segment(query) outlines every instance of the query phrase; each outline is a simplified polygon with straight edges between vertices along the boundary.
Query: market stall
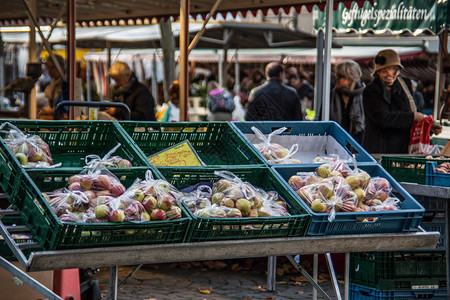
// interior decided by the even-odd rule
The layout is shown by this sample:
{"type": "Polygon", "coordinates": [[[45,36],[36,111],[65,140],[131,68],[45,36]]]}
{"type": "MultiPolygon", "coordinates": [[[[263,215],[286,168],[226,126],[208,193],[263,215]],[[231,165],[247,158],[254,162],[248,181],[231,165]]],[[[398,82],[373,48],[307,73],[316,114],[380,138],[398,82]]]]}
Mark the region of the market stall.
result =
{"type": "MultiPolygon", "coordinates": [[[[2,221],[1,232],[7,247],[27,271],[105,266],[111,266],[112,299],[116,290],[117,266],[176,261],[270,256],[268,284],[274,286],[275,279],[272,275],[276,255],[287,255],[294,264],[296,254],[393,250],[434,248],[439,238],[438,232],[422,232],[420,225],[425,210],[391,177],[335,122],[283,122],[290,130],[273,138],[284,147],[307,140],[315,147],[304,149],[287,164],[280,165],[260,153],[251,136],[256,134],[251,127],[255,126],[266,136],[281,125],[275,122],[240,122],[233,124],[222,122],[170,123],[126,121],[118,122],[96,121],[54,121],[8,120],[11,124],[1,130],[0,149],[2,178],[0,185],[10,203],[21,219],[8,222],[12,210],[1,210],[2,221]],[[396,194],[395,206],[386,211],[387,205],[376,210],[358,211],[349,203],[356,200],[349,191],[345,210],[318,211],[296,192],[288,179],[299,172],[312,172],[325,164],[310,159],[326,159],[338,153],[341,176],[349,177],[350,170],[343,167],[348,163],[352,170],[357,166],[363,176],[357,186],[369,184],[370,179],[385,194],[392,187],[396,194]],[[87,155],[104,164],[112,158],[119,156],[129,162],[125,165],[117,162],[102,173],[83,173],[87,155]],[[144,201],[144,195],[134,184],[136,178],[147,178],[142,182],[162,184],[158,193],[144,201]],[[118,210],[125,210],[128,217],[136,216],[129,207],[133,201],[135,207],[143,206],[152,219],[122,219],[118,210]],[[175,188],[170,195],[177,195],[179,209],[162,201],[169,185],[175,188]],[[196,155],[182,160],[173,158],[179,158],[182,143],[196,155]],[[31,232],[30,238],[19,240],[13,236],[15,230],[20,233],[31,232]],[[117,195],[104,204],[97,201],[99,195],[117,195]],[[85,202],[74,200],[81,192],[93,199],[85,202]],[[37,147],[46,153],[51,153],[51,160],[36,155],[37,147]],[[35,140],[26,148],[18,142],[28,139],[35,140]],[[44,168],[44,162],[59,164],[51,168],[44,168]],[[353,166],[351,162],[352,151],[358,151],[353,166]],[[128,204],[121,195],[135,199],[128,204]],[[206,204],[214,198],[220,205],[206,204]],[[21,130],[26,138],[16,139],[21,130]],[[199,184],[206,185],[205,190],[199,190],[199,184]],[[69,192],[61,192],[61,188],[68,188],[69,192]],[[111,148],[118,152],[112,157],[111,148]],[[208,199],[207,191],[214,192],[208,199]],[[104,210],[111,212],[105,216],[104,210]]],[[[343,184],[346,180],[331,176],[329,180],[343,184]]],[[[2,259],[2,266],[13,269],[6,261],[2,259]]],[[[322,292],[314,279],[309,277],[313,285],[322,292]]],[[[322,201],[331,208],[331,198],[322,201]]],[[[333,189],[322,191],[329,197],[333,189]]],[[[305,185],[306,190],[316,185],[305,185]]]]}

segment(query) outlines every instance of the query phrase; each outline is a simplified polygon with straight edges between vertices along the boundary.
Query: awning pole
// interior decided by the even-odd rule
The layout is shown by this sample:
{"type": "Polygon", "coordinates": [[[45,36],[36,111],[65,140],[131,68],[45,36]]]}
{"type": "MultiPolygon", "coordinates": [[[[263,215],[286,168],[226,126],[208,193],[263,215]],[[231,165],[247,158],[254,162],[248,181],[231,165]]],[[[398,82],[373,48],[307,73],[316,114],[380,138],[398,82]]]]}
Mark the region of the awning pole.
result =
{"type": "Polygon", "coordinates": [[[179,63],[180,69],[180,121],[187,121],[188,119],[187,115],[188,103],[188,88],[189,84],[188,69],[188,59],[189,25],[189,0],[180,0],[180,35],[179,39],[180,61],[179,63]]]}
{"type": "Polygon", "coordinates": [[[215,4],[214,4],[209,13],[205,19],[202,26],[201,30],[197,32],[197,33],[191,42],[188,49],[188,53],[190,53],[192,49],[194,49],[200,38],[203,34],[206,29],[206,25],[207,25],[209,21],[212,16],[216,11],[218,7],[222,0],[216,0],[215,4]]]}
{"type": "Polygon", "coordinates": [[[443,65],[444,57],[448,57],[448,50],[447,46],[448,38],[448,30],[443,30],[439,35],[439,49],[438,53],[436,70],[435,85],[434,103],[433,108],[433,116],[434,120],[438,120],[441,116],[438,115],[440,104],[440,97],[442,92],[444,88],[445,80],[443,80],[443,65]]]}
{"type": "MultiPolygon", "coordinates": [[[[37,49],[36,44],[36,26],[31,25],[30,27],[29,38],[28,53],[29,57],[28,60],[31,64],[37,61],[36,52],[37,49]]],[[[28,109],[26,112],[29,119],[36,119],[37,113],[37,108],[36,89],[37,88],[33,87],[28,98],[28,103],[25,103],[25,107],[28,109]]],[[[37,10],[37,0],[31,0],[30,7],[33,14],[36,14],[37,10]]],[[[31,19],[30,15],[28,19],[31,19]]],[[[33,24],[32,20],[30,24],[33,24]]]]}
{"type": "Polygon", "coordinates": [[[322,90],[323,92],[322,97],[323,101],[322,112],[322,121],[329,121],[330,96],[331,78],[331,59],[332,37],[333,4],[334,0],[326,0],[326,19],[325,40],[324,63],[323,85],[322,90]]]}
{"type": "Polygon", "coordinates": [[[38,23],[35,17],[35,15],[30,6],[26,0],[22,0],[25,5],[30,20],[33,26],[37,27],[37,31],[40,36],[42,41],[52,60],[58,72],[63,80],[66,81],[66,77],[63,69],[59,62],[56,58],[50,45],[44,36],[38,25],[38,23]]]}
{"type": "Polygon", "coordinates": [[[91,101],[91,66],[91,62],[86,60],[86,94],[86,101],[91,101]]]}
{"type": "MultiPolygon", "coordinates": [[[[68,46],[66,51],[68,55],[67,59],[68,69],[68,83],[69,91],[68,100],[80,100],[75,98],[75,88],[76,66],[76,50],[75,27],[76,17],[75,0],[68,0],[67,11],[67,26],[68,38],[67,44],[68,46]]],[[[74,120],[74,109],[73,105],[70,109],[70,115],[69,119],[74,120]]]]}
{"type": "Polygon", "coordinates": [[[238,50],[236,49],[234,57],[235,57],[235,82],[234,89],[235,95],[239,95],[240,87],[240,68],[238,56],[238,50]]]}
{"type": "Polygon", "coordinates": [[[317,51],[316,70],[315,74],[314,93],[314,98],[313,109],[315,112],[315,120],[319,120],[320,118],[319,114],[320,112],[322,96],[323,78],[323,62],[324,40],[324,34],[323,29],[319,29],[317,34],[317,38],[316,42],[317,46],[317,51]]]}
{"type": "MultiPolygon", "coordinates": [[[[65,6],[63,6],[60,11],[58,15],[55,20],[54,20],[50,26],[50,29],[47,35],[46,39],[47,41],[49,40],[54,29],[57,25],[57,24],[61,19],[63,15],[65,10],[65,6]]],[[[36,57],[39,57],[41,53],[44,48],[44,44],[42,42],[39,46],[36,57]]]]}
{"type": "Polygon", "coordinates": [[[157,60],[156,53],[153,53],[152,66],[152,93],[155,103],[155,108],[158,103],[158,90],[157,71],[157,60]]]}

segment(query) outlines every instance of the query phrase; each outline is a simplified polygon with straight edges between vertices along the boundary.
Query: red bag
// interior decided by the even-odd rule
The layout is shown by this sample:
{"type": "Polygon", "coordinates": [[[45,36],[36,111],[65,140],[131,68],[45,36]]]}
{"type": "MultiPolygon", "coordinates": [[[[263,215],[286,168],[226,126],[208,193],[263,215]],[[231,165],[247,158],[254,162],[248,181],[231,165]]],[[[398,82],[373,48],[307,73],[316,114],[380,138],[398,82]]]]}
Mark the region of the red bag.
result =
{"type": "MultiPolygon", "coordinates": [[[[409,154],[428,154],[428,150],[430,143],[430,133],[431,127],[433,123],[433,115],[425,116],[422,121],[418,122],[414,122],[412,127],[410,131],[410,139],[408,149],[409,154]]],[[[413,112],[417,112],[417,108],[415,104],[414,99],[403,78],[397,77],[408,99],[411,111],[413,112]]]]}
{"type": "Polygon", "coordinates": [[[418,122],[414,122],[410,132],[410,140],[408,150],[409,154],[428,154],[428,150],[430,143],[430,133],[431,127],[433,123],[433,117],[434,116],[430,115],[425,117],[422,121],[418,122]]]}

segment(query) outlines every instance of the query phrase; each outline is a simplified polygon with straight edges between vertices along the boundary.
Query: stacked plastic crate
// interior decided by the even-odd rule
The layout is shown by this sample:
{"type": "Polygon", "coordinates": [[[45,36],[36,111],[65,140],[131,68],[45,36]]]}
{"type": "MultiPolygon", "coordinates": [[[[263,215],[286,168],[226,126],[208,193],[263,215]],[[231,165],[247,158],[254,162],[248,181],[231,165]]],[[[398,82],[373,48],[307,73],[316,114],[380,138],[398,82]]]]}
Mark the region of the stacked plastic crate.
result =
{"type": "MultiPolygon", "coordinates": [[[[393,211],[338,213],[333,221],[328,221],[328,213],[314,213],[307,207],[312,215],[312,221],[307,235],[351,234],[393,232],[417,231],[425,211],[421,205],[399,185],[397,181],[388,173],[359,145],[337,124],[333,122],[236,122],[233,126],[251,143],[255,143],[253,126],[267,136],[275,130],[284,127],[288,128],[280,135],[286,138],[287,143],[297,140],[298,142],[315,143],[321,139],[311,139],[311,137],[327,137],[340,145],[349,155],[354,154],[357,167],[365,171],[370,175],[386,178],[392,187],[395,194],[400,200],[400,210],[393,211]]],[[[351,255],[351,270],[350,299],[405,299],[429,297],[433,299],[446,299],[445,282],[445,254],[439,250],[435,250],[424,253],[416,252],[388,252],[356,253],[351,255]]],[[[265,160],[287,184],[290,177],[300,172],[310,172],[315,170],[320,164],[311,164],[310,156],[322,154],[329,155],[333,149],[327,145],[316,145],[310,147],[302,145],[298,148],[306,152],[301,154],[307,159],[301,164],[275,165],[265,160]],[[313,150],[321,149],[322,153],[307,153],[313,150]]],[[[429,230],[442,229],[443,224],[437,224],[421,223],[429,230]]],[[[277,142],[284,142],[281,137],[277,142]]],[[[353,162],[348,165],[353,166],[353,162]]]]}
{"type": "Polygon", "coordinates": [[[198,155],[204,165],[199,166],[157,167],[165,179],[180,190],[186,189],[200,183],[211,184],[221,179],[214,171],[229,171],[241,179],[267,191],[275,191],[286,202],[289,215],[283,216],[266,216],[234,218],[230,217],[195,216],[184,204],[193,219],[186,242],[197,242],[219,240],[263,238],[267,237],[289,237],[306,235],[311,220],[311,216],[303,205],[298,202],[294,193],[287,188],[270,167],[266,165],[257,151],[227,122],[184,122],[170,123],[122,121],[120,125],[128,135],[131,141],[136,144],[146,157],[149,157],[187,140],[198,155]]]}
{"type": "Polygon", "coordinates": [[[13,207],[19,212],[23,222],[31,229],[32,236],[44,250],[71,249],[112,246],[119,246],[158,243],[171,243],[184,241],[190,224],[190,219],[187,212],[183,209],[181,218],[175,220],[147,222],[101,223],[77,223],[61,221],[43,194],[68,186],[68,177],[81,173],[84,169],[86,156],[91,155],[105,156],[111,149],[121,144],[114,154],[128,160],[133,167],[123,167],[109,168],[108,170],[117,177],[127,189],[137,178],[144,179],[146,172],[150,169],[155,179],[162,178],[158,170],[151,165],[135,144],[130,142],[128,137],[117,123],[105,121],[60,121],[14,120],[0,120],[0,124],[8,122],[26,134],[39,136],[49,146],[54,164],[62,163],[59,167],[45,168],[24,168],[15,157],[12,151],[5,142],[10,130],[6,125],[1,132],[0,147],[0,183],[13,207]]]}

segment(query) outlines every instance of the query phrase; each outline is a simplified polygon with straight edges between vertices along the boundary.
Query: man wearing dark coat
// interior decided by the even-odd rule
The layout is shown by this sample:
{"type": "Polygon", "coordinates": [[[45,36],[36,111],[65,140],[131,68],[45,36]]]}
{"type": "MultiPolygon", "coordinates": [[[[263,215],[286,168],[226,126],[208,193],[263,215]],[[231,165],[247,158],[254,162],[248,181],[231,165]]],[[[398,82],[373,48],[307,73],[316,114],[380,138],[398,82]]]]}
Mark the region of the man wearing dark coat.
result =
{"type": "MultiPolygon", "coordinates": [[[[155,101],[148,88],[137,80],[136,76],[131,71],[127,64],[122,62],[116,62],[110,67],[109,74],[115,83],[115,87],[112,93],[112,100],[115,102],[121,102],[125,104],[130,108],[131,114],[131,120],[151,121],[155,121],[155,110],[154,112],[155,101]]],[[[119,120],[124,120],[126,112],[121,108],[112,107],[105,111],[119,120]]]]}
{"type": "Polygon", "coordinates": [[[283,64],[276,62],[272,62],[267,65],[265,70],[267,81],[262,85],[251,90],[247,106],[247,111],[245,119],[248,121],[263,121],[267,120],[274,121],[286,121],[303,120],[300,99],[295,89],[291,87],[287,86],[283,83],[285,78],[283,64]]]}

